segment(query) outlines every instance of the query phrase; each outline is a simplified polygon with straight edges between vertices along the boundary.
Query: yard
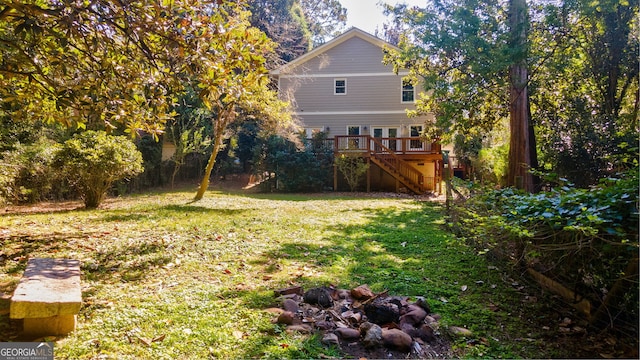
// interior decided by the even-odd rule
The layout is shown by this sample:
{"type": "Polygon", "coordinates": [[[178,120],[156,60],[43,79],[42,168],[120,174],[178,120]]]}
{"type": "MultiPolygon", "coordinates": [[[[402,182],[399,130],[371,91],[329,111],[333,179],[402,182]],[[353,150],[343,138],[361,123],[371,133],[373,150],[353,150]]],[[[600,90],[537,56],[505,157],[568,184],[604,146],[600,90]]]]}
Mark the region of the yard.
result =
{"type": "MultiPolygon", "coordinates": [[[[101,210],[76,210],[80,203],[42,204],[34,208],[9,208],[0,217],[0,293],[10,294],[19,280],[29,257],[67,257],[82,261],[83,303],[76,331],[66,337],[54,338],[56,359],[326,358],[343,356],[340,349],[321,346],[318,336],[285,333],[283,326],[271,322],[273,315],[264,309],[278,305],[273,290],[298,285],[307,288],[332,284],[347,289],[366,283],[375,292],[388,290],[391,295],[425,296],[433,311],[441,315],[440,335],[450,346],[449,356],[505,358],[526,358],[622,356],[621,349],[609,343],[609,334],[597,337],[566,324],[567,319],[578,325],[581,319],[569,309],[559,307],[553,298],[535,287],[509,276],[508,270],[489,262],[443,230],[442,208],[438,203],[415,198],[334,194],[302,195],[247,194],[211,191],[201,202],[190,203],[194,192],[173,191],[109,199],[101,210]],[[453,337],[446,329],[451,326],[466,327],[474,333],[468,338],[453,337]]],[[[10,321],[5,307],[0,307],[0,341],[18,341],[19,323],[10,321]]]]}

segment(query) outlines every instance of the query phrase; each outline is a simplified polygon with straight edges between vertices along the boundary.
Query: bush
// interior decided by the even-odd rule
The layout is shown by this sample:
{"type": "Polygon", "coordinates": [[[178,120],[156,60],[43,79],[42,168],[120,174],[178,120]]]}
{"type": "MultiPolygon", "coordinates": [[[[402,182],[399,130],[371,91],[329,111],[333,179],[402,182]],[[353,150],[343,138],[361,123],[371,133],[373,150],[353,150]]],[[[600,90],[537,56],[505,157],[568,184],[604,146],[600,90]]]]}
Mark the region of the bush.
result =
{"type": "Polygon", "coordinates": [[[362,157],[358,154],[345,153],[335,158],[335,163],[338,170],[342,173],[350,188],[351,192],[354,192],[363,176],[368,170],[369,166],[362,157]]]}
{"type": "Polygon", "coordinates": [[[332,151],[317,149],[303,141],[302,147],[279,136],[273,136],[266,140],[262,147],[256,147],[256,155],[254,159],[257,174],[275,174],[277,181],[277,190],[289,192],[314,192],[321,191],[330,185],[332,172],[332,151]]]}
{"type": "Polygon", "coordinates": [[[87,131],[76,135],[71,139],[65,142],[56,156],[55,162],[67,177],[68,181],[80,194],[87,208],[95,208],[99,206],[110,188],[115,181],[139,174],[143,171],[142,162],[142,156],[132,141],[123,136],[111,136],[102,131],[87,131]]]}
{"type": "Polygon", "coordinates": [[[0,171],[0,199],[12,203],[33,203],[39,201],[58,198],[62,196],[63,190],[59,175],[52,166],[52,162],[59,145],[55,142],[45,138],[41,138],[32,144],[26,145],[19,144],[14,145],[13,150],[5,152],[2,157],[0,171]]]}
{"type": "MultiPolygon", "coordinates": [[[[629,172],[601,180],[599,184],[589,189],[578,189],[569,184],[564,184],[553,190],[536,194],[523,193],[510,189],[493,190],[483,189],[464,203],[454,208],[450,225],[457,234],[472,241],[482,253],[487,253],[516,262],[520,265],[532,268],[585,296],[600,308],[606,308],[606,323],[613,323],[615,319],[627,323],[638,316],[638,292],[637,273],[638,251],[638,172],[637,168],[629,172]]],[[[591,318],[591,322],[602,321],[601,309],[591,318]]]]}

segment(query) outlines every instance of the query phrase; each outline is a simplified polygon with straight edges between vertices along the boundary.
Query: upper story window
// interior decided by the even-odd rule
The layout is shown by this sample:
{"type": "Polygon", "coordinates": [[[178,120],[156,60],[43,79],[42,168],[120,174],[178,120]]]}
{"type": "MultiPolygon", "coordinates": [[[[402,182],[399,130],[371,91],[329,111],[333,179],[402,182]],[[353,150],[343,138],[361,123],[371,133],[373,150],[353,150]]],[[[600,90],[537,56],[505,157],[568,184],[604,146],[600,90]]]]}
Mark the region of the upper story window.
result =
{"type": "Polygon", "coordinates": [[[410,81],[403,79],[402,82],[402,102],[405,103],[411,103],[415,101],[415,89],[413,85],[410,81]]]}
{"type": "Polygon", "coordinates": [[[347,84],[346,79],[334,79],[334,95],[346,95],[347,91],[347,84]]]}

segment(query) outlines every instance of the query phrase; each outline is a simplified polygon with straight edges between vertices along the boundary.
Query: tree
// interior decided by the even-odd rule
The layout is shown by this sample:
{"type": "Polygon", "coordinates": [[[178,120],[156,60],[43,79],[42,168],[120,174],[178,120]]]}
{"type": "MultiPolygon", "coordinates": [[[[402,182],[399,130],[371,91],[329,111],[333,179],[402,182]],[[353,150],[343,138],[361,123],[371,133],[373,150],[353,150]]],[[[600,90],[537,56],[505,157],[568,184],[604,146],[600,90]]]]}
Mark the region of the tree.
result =
{"type": "Polygon", "coordinates": [[[107,192],[115,181],[137,175],[143,171],[142,162],[142,155],[136,148],[134,143],[126,137],[109,135],[103,131],[86,131],[75,135],[72,139],[65,142],[55,156],[54,163],[59,166],[70,182],[80,193],[86,208],[97,208],[103,200],[107,192]]]}
{"type": "Polygon", "coordinates": [[[315,46],[325,43],[327,38],[336,36],[345,28],[347,17],[347,9],[343,7],[338,0],[300,0],[300,4],[303,10],[310,31],[312,35],[313,43],[315,46]]]}
{"type": "Polygon", "coordinates": [[[72,2],[40,1],[32,3],[6,2],[0,8],[0,47],[2,54],[0,65],[0,102],[5,113],[24,121],[41,120],[79,127],[105,127],[110,130],[121,124],[132,134],[142,131],[156,133],[161,131],[166,120],[171,119],[170,105],[183,90],[185,84],[195,84],[197,88],[204,89],[210,85],[208,76],[235,72],[242,68],[230,67],[217,71],[230,54],[239,56],[237,41],[243,39],[245,54],[237,61],[253,67],[271,48],[256,29],[249,29],[245,22],[247,15],[242,6],[232,1],[193,1],[181,0],[157,2],[117,1],[96,0],[91,2],[72,2]],[[247,31],[240,33],[226,31],[240,28],[247,31]]]}
{"type": "Polygon", "coordinates": [[[446,142],[457,134],[467,137],[470,142],[489,132],[507,116],[510,120],[509,170],[507,176],[507,184],[534,192],[536,185],[530,170],[538,167],[534,127],[531,118],[528,87],[530,79],[528,71],[529,41],[528,34],[529,20],[527,3],[523,0],[512,0],[502,3],[480,0],[466,0],[459,2],[444,0],[431,3],[425,9],[402,6],[386,9],[395,15],[395,23],[400,18],[408,32],[400,38],[401,52],[391,52],[387,59],[395,63],[397,69],[403,67],[411,69],[411,78],[423,78],[425,85],[425,94],[417,103],[417,110],[410,115],[433,113],[435,121],[427,126],[428,135],[439,136],[446,142]]]}
{"type": "Polygon", "coordinates": [[[610,176],[614,173],[637,165],[638,154],[637,150],[638,138],[637,124],[640,95],[638,91],[638,70],[640,66],[637,52],[639,39],[633,28],[638,25],[633,14],[638,14],[638,2],[599,1],[595,2],[575,1],[556,6],[549,5],[540,9],[540,21],[532,29],[532,59],[544,59],[532,79],[532,106],[537,118],[537,128],[543,151],[541,159],[546,168],[582,187],[595,184],[599,178],[610,176]]]}
{"type": "Polygon", "coordinates": [[[334,161],[337,168],[344,176],[350,188],[351,192],[354,192],[363,176],[369,170],[369,164],[361,157],[357,154],[349,153],[345,153],[336,156],[334,161]]]}
{"type": "Polygon", "coordinates": [[[155,134],[161,132],[166,121],[173,116],[170,105],[184,90],[185,86],[197,89],[204,106],[211,112],[213,149],[197,198],[202,198],[227,125],[237,116],[240,105],[250,110],[260,109],[266,115],[272,123],[278,119],[274,114],[285,113],[274,92],[269,90],[264,58],[272,51],[273,45],[261,31],[249,25],[243,2],[183,0],[152,2],[95,0],[91,2],[68,2],[44,1],[33,3],[10,2],[0,8],[0,47],[2,54],[0,65],[0,100],[11,116],[25,120],[34,118],[79,127],[105,127],[110,130],[121,124],[133,135],[143,132],[155,134]]]}
{"type": "Polygon", "coordinates": [[[193,89],[188,89],[174,106],[176,116],[167,123],[167,128],[166,135],[176,148],[171,160],[174,164],[170,180],[172,189],[175,183],[175,179],[181,168],[187,156],[194,153],[205,154],[211,143],[210,135],[211,127],[210,112],[206,111],[203,106],[201,101],[193,91],[193,89]]]}
{"type": "Polygon", "coordinates": [[[535,188],[533,176],[530,169],[538,164],[534,163],[535,151],[535,138],[530,130],[530,115],[528,85],[529,80],[527,63],[528,49],[527,31],[529,24],[526,0],[509,0],[509,19],[510,47],[512,55],[512,59],[509,69],[509,95],[510,140],[507,179],[507,185],[514,186],[521,188],[529,192],[533,192],[535,188]]]}
{"type": "Polygon", "coordinates": [[[268,62],[270,68],[278,67],[283,62],[288,62],[307,52],[312,47],[311,34],[307,20],[298,0],[248,0],[251,13],[249,20],[251,24],[264,32],[276,45],[275,52],[269,57],[268,62]]]}
{"type": "Polygon", "coordinates": [[[273,125],[278,122],[286,122],[291,116],[286,110],[286,104],[278,100],[276,92],[268,87],[270,81],[267,75],[264,55],[272,50],[272,44],[264,34],[255,28],[251,28],[247,20],[248,12],[243,12],[238,14],[234,22],[230,22],[223,25],[226,39],[224,43],[214,45],[218,56],[211,68],[203,69],[199,85],[202,89],[200,96],[205,106],[212,114],[211,120],[213,128],[212,141],[212,152],[206,167],[204,176],[194,200],[201,200],[208,186],[211,173],[224,138],[225,130],[236,118],[241,110],[260,114],[266,124],[273,125]]]}
{"type": "Polygon", "coordinates": [[[444,141],[450,141],[456,134],[476,138],[489,131],[509,115],[508,82],[508,71],[511,61],[509,50],[507,24],[507,11],[496,2],[480,0],[443,0],[429,3],[423,8],[400,5],[386,9],[394,16],[393,22],[396,29],[405,29],[398,44],[400,51],[389,51],[386,55],[386,61],[393,64],[397,71],[403,68],[409,70],[409,78],[415,82],[420,79],[424,85],[424,93],[416,100],[416,111],[409,112],[410,117],[426,113],[434,115],[425,127],[426,136],[440,138],[444,141]]]}

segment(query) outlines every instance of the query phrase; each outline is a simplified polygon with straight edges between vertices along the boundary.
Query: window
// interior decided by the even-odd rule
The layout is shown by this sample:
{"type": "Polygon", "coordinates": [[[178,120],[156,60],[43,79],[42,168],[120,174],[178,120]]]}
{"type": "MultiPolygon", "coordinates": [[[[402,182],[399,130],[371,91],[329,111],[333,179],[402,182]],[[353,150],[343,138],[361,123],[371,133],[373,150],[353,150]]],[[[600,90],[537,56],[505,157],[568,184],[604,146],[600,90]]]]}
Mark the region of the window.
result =
{"type": "Polygon", "coordinates": [[[347,90],[346,85],[346,79],[335,79],[334,82],[334,95],[346,95],[347,90]]]}
{"type": "Polygon", "coordinates": [[[415,90],[413,85],[410,81],[403,79],[402,82],[402,102],[405,103],[409,103],[414,102],[415,98],[415,90]]]}

